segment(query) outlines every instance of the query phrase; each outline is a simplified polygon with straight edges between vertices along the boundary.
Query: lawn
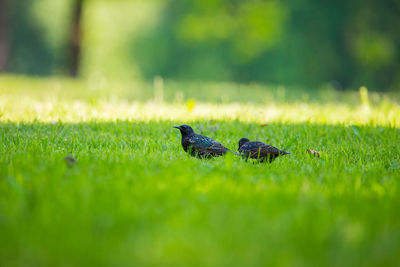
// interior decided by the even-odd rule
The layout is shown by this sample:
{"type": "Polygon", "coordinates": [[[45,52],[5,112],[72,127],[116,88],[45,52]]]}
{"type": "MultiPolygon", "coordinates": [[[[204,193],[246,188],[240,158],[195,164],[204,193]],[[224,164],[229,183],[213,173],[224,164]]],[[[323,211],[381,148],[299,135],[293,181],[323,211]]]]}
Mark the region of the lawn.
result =
{"type": "Polygon", "coordinates": [[[310,92],[300,90],[258,85],[166,83],[162,85],[126,84],[106,82],[0,77],[0,266],[265,266],[400,266],[400,104],[397,95],[370,93],[365,89],[345,93],[326,89],[310,92]],[[207,160],[193,158],[184,153],[180,145],[180,134],[172,125],[188,123],[198,132],[213,138],[236,151],[240,137],[263,141],[292,153],[276,160],[271,164],[256,164],[244,161],[233,155],[207,160]],[[70,168],[64,161],[65,155],[72,155],[79,161],[70,168]],[[320,158],[310,156],[305,151],[310,148],[320,152],[320,158]]]}

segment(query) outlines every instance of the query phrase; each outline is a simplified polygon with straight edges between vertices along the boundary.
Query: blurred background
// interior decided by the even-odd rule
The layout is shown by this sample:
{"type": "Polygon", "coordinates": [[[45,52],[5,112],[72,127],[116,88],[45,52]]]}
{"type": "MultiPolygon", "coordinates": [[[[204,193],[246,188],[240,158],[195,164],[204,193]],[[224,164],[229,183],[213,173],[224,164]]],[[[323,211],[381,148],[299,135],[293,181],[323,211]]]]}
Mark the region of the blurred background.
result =
{"type": "Polygon", "coordinates": [[[250,0],[246,1],[232,0],[68,0],[0,0],[0,72],[46,76],[67,76],[100,79],[153,81],[154,77],[162,77],[169,80],[199,82],[207,81],[245,83],[249,82],[315,88],[328,84],[338,90],[357,89],[363,85],[374,91],[400,91],[400,1],[346,0],[329,1],[319,0],[250,0]]]}

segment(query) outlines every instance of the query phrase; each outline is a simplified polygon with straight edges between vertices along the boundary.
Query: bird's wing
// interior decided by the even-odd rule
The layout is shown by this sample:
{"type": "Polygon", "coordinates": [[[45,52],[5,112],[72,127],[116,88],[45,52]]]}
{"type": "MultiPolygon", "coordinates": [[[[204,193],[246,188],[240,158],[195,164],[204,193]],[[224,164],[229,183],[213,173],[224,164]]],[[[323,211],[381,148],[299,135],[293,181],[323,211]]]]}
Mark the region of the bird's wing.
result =
{"type": "Polygon", "coordinates": [[[274,147],[270,145],[265,145],[261,147],[261,151],[262,155],[266,154],[265,155],[269,154],[278,155],[280,154],[280,150],[275,147],[274,147]]]}
{"type": "Polygon", "coordinates": [[[188,141],[189,141],[190,146],[191,146],[197,150],[202,152],[217,153],[225,152],[228,150],[223,145],[206,136],[196,134],[196,135],[191,136],[188,141]]]}
{"type": "Polygon", "coordinates": [[[280,150],[270,145],[265,144],[261,142],[253,142],[253,143],[249,145],[248,151],[250,152],[251,157],[266,157],[269,155],[279,155],[280,151],[280,150]]]}

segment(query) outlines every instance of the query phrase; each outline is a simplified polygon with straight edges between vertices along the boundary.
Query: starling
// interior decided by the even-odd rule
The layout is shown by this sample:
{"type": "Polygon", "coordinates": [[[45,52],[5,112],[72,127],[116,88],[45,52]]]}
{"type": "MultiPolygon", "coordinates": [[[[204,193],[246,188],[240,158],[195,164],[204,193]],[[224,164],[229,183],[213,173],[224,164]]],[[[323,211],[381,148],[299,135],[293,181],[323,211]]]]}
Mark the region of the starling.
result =
{"type": "Polygon", "coordinates": [[[225,153],[229,151],[233,153],[238,155],[237,153],[230,150],[225,147],[221,144],[208,137],[195,133],[192,128],[188,125],[173,126],[181,131],[182,138],[181,143],[184,151],[190,153],[192,156],[200,158],[208,158],[212,157],[221,156],[225,154],[225,153]]]}
{"type": "Polygon", "coordinates": [[[262,162],[269,161],[270,163],[276,158],[280,155],[285,155],[291,153],[281,150],[280,150],[270,145],[257,141],[250,141],[250,140],[246,138],[242,138],[239,142],[239,148],[238,150],[241,155],[247,160],[249,158],[255,159],[259,159],[261,163],[262,162]]]}

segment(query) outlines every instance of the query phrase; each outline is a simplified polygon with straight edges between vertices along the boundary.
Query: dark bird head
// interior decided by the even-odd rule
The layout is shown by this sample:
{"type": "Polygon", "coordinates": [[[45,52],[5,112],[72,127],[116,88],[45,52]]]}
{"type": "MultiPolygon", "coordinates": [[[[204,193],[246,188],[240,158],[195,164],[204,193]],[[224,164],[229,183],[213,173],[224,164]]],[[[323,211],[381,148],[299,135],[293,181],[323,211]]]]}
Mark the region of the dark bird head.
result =
{"type": "Polygon", "coordinates": [[[251,141],[247,138],[241,138],[239,141],[239,150],[241,147],[242,146],[246,143],[251,141]]]}
{"type": "Polygon", "coordinates": [[[193,129],[188,125],[181,125],[179,126],[172,126],[175,128],[179,129],[181,133],[182,136],[190,135],[190,134],[194,133],[193,129]]]}

